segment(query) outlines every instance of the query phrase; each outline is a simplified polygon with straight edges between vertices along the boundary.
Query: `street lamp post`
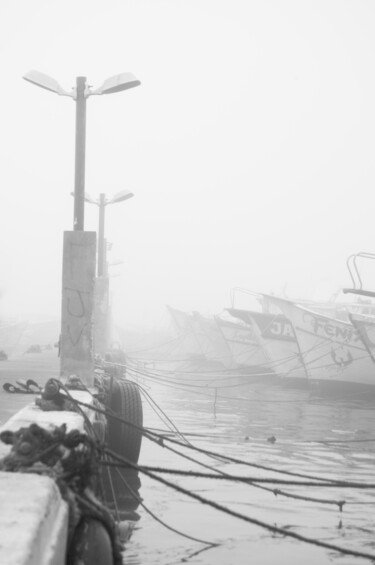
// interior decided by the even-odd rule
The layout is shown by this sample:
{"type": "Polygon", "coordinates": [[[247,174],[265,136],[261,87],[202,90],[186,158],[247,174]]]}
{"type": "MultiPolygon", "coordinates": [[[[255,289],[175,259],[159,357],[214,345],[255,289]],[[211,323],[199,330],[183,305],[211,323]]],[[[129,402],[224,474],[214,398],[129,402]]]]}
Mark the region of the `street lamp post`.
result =
{"type": "Polygon", "coordinates": [[[105,209],[107,205],[116,203],[127,200],[133,197],[133,193],[126,190],[123,190],[114,195],[109,201],[104,193],[99,194],[99,199],[95,200],[87,193],[84,194],[84,200],[89,203],[97,205],[99,209],[98,244],[97,274],[98,277],[104,276],[106,271],[105,268],[105,209]]]}
{"type": "Polygon", "coordinates": [[[77,77],[76,82],[76,128],[75,151],[75,175],[74,192],[75,196],[74,201],[74,212],[73,229],[79,231],[84,231],[84,201],[85,179],[85,164],[86,142],[86,98],[85,94],[86,86],[86,77],[77,77]]]}
{"type": "Polygon", "coordinates": [[[123,73],[109,78],[104,81],[101,87],[94,90],[87,83],[86,77],[76,77],[76,86],[70,93],[64,90],[55,79],[38,71],[33,70],[26,73],[23,77],[25,80],[45,89],[56,93],[61,96],[68,96],[74,99],[76,103],[76,122],[75,167],[74,204],[74,212],[73,229],[77,231],[84,231],[84,225],[85,160],[86,138],[86,101],[89,96],[96,95],[111,94],[132,88],[140,85],[140,81],[131,73],[123,73]]]}
{"type": "MultiPolygon", "coordinates": [[[[141,82],[130,73],[119,74],[105,80],[100,88],[94,89],[88,85],[86,77],[76,77],[76,87],[70,92],[65,91],[55,79],[33,69],[24,75],[24,80],[62,96],[68,96],[76,102],[75,168],[73,231],[64,233],[63,266],[60,355],[60,368],[62,377],[77,374],[87,386],[93,386],[93,372],[94,368],[92,323],[94,298],[94,283],[96,267],[96,233],[84,231],[85,173],[86,123],[86,101],[89,96],[115,93],[138,86],[141,82]]],[[[117,201],[113,199],[109,202],[104,201],[104,205],[117,201]]],[[[101,265],[103,261],[101,252],[101,265]]]]}

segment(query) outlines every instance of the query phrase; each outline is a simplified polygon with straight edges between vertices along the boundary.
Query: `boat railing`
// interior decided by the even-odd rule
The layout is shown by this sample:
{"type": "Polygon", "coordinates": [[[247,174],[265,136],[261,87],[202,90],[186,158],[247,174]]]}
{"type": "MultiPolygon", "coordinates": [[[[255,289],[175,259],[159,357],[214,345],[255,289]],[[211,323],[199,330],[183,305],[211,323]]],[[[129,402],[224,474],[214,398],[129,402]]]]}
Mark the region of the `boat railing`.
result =
{"type": "Polygon", "coordinates": [[[351,293],[356,294],[362,296],[371,297],[375,297],[375,292],[363,289],[363,283],[361,275],[357,263],[359,259],[366,259],[375,260],[375,254],[371,253],[363,252],[350,255],[347,260],[347,265],[351,279],[353,284],[353,288],[344,288],[342,293],[351,293]]]}

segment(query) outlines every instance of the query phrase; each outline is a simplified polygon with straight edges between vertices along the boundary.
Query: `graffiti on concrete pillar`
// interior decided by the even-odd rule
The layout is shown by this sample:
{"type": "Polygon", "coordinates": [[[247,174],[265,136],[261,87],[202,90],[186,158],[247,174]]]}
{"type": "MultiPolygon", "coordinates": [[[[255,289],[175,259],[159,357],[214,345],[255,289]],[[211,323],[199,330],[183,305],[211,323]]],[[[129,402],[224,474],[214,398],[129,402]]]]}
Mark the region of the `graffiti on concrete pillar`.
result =
{"type": "Polygon", "coordinates": [[[95,240],[96,236],[94,232],[65,232],[64,239],[63,283],[62,302],[62,324],[61,347],[61,373],[65,376],[75,374],[84,380],[93,379],[92,375],[94,367],[93,358],[93,338],[92,334],[94,287],[96,256],[95,240]]]}
{"type": "Polygon", "coordinates": [[[67,311],[69,315],[76,317],[84,317],[86,311],[84,301],[82,295],[82,291],[75,289],[71,288],[66,290],[67,294],[67,311]]]}

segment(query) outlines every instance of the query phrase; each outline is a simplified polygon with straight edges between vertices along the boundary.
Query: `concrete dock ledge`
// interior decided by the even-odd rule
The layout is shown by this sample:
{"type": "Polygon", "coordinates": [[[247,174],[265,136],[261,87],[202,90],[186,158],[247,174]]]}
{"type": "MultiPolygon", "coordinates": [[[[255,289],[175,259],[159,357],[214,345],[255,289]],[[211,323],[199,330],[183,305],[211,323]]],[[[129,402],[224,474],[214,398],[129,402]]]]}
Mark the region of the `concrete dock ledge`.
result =
{"type": "MultiPolygon", "coordinates": [[[[46,429],[50,429],[55,426],[60,426],[65,423],[68,431],[75,429],[81,432],[85,432],[85,421],[81,413],[68,411],[42,411],[34,402],[24,407],[15,414],[0,427],[0,432],[5,430],[14,432],[23,427],[27,427],[31,424],[34,423],[46,429]]],[[[85,391],[69,391],[72,397],[87,404],[91,404],[93,400],[91,394],[85,391]]],[[[0,441],[0,458],[6,456],[11,449],[11,446],[4,444],[0,441]]],[[[95,417],[95,412],[85,407],[80,408],[92,422],[95,417]]]]}
{"type": "Polygon", "coordinates": [[[10,565],[64,565],[68,523],[68,507],[66,503],[61,497],[58,487],[53,480],[47,477],[33,474],[0,472],[0,563],[10,565]]]}
{"type": "MultiPolygon", "coordinates": [[[[0,475],[0,565],[65,565],[68,522],[68,506],[62,498],[55,482],[48,477],[30,473],[16,473],[2,471],[0,475]]],[[[75,429],[85,432],[85,420],[81,413],[66,411],[43,411],[33,403],[26,406],[16,413],[1,427],[0,431],[16,431],[33,423],[47,429],[66,424],[68,431],[75,429]]],[[[71,391],[71,396],[87,404],[92,404],[92,395],[85,391],[71,391]]],[[[0,442],[0,458],[4,457],[11,451],[11,446],[0,442]]],[[[95,417],[95,411],[82,407],[83,412],[93,421],[95,417]]]]}

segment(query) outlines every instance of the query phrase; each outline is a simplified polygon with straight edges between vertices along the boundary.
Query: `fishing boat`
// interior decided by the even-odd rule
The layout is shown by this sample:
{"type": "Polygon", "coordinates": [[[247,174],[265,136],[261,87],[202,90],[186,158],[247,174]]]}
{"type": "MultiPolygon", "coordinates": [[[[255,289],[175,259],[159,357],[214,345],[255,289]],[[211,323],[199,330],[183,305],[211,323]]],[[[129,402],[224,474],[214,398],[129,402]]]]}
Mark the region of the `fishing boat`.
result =
{"type": "Polygon", "coordinates": [[[282,378],[284,383],[299,386],[307,386],[307,373],[301,357],[299,348],[291,322],[284,315],[230,308],[228,311],[230,315],[241,320],[246,324],[251,327],[263,349],[267,354],[270,360],[269,366],[274,370],[276,374],[282,378]]]}
{"type": "Polygon", "coordinates": [[[180,310],[167,306],[167,308],[172,320],[174,328],[179,338],[182,352],[190,359],[196,361],[201,361],[205,359],[204,352],[195,332],[192,323],[192,316],[180,310]]]}
{"type": "Polygon", "coordinates": [[[310,383],[314,385],[318,385],[320,390],[344,393],[353,391],[375,392],[375,364],[358,331],[351,322],[342,321],[306,308],[291,301],[278,297],[267,295],[267,299],[279,307],[284,316],[289,319],[292,324],[310,383]]]}
{"type": "Polygon", "coordinates": [[[353,288],[348,288],[344,289],[344,293],[352,293],[362,297],[362,301],[357,308],[351,308],[348,314],[349,319],[356,329],[363,343],[375,363],[375,306],[371,301],[375,296],[375,292],[363,289],[363,281],[357,264],[359,259],[375,260],[375,254],[367,253],[357,253],[349,256],[347,262],[349,273],[353,284],[353,288]]]}
{"type": "Polygon", "coordinates": [[[197,312],[193,312],[192,321],[192,325],[196,335],[201,344],[205,357],[210,361],[221,364],[226,369],[234,369],[236,366],[232,353],[215,319],[206,317],[197,312]]]}
{"type": "Polygon", "coordinates": [[[271,361],[266,352],[261,346],[252,327],[244,323],[238,323],[233,317],[233,321],[219,317],[214,317],[222,334],[227,343],[237,366],[248,373],[275,375],[270,366],[271,361]]]}

